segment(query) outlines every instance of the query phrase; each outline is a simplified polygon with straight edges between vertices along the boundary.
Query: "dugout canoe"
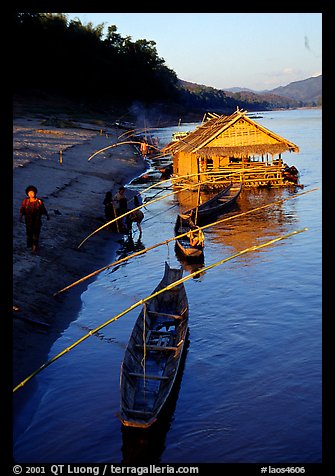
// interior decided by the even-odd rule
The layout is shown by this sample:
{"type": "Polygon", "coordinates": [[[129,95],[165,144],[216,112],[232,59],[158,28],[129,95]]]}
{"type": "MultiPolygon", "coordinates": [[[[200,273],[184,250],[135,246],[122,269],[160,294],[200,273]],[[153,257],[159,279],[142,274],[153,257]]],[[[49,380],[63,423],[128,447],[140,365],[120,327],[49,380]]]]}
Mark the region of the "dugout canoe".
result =
{"type": "Polygon", "coordinates": [[[229,210],[236,201],[242,190],[242,183],[231,183],[212,198],[199,205],[198,209],[198,213],[197,224],[199,225],[207,223],[211,219],[215,218],[229,210]]]}
{"type": "MultiPolygon", "coordinates": [[[[147,428],[156,422],[173,388],[187,337],[188,325],[188,301],[184,284],[182,283],[151,299],[143,308],[136,321],[129,339],[121,366],[120,377],[120,419],[123,425],[128,427],[147,428]]],[[[153,294],[182,278],[183,269],[173,269],[165,262],[165,271],[162,279],[153,292],[153,294]]]]}
{"type": "Polygon", "coordinates": [[[183,211],[183,215],[188,215],[193,219],[196,214],[196,208],[198,208],[197,213],[197,225],[202,225],[207,223],[211,220],[215,218],[229,210],[235,203],[242,190],[242,183],[233,183],[231,182],[228,186],[224,187],[221,191],[214,195],[211,199],[207,200],[199,205],[198,207],[192,208],[184,212],[183,211]]]}
{"type": "Polygon", "coordinates": [[[194,224],[189,215],[178,214],[175,226],[175,233],[177,236],[186,233],[188,234],[180,238],[176,239],[175,245],[175,249],[176,253],[187,261],[194,262],[204,262],[204,235],[202,231],[194,224]],[[200,239],[195,243],[193,241],[198,234],[200,239]]]}

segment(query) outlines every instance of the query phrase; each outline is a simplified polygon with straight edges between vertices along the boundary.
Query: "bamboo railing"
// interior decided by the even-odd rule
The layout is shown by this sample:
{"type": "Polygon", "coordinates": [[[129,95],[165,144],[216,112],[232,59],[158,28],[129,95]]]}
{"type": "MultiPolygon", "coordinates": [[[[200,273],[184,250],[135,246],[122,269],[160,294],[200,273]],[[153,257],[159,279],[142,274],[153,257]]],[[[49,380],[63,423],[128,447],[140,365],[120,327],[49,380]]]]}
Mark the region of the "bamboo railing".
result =
{"type": "MultiPolygon", "coordinates": [[[[251,163],[245,164],[233,164],[220,168],[216,168],[206,172],[206,180],[215,182],[215,185],[220,185],[220,180],[224,181],[241,182],[243,183],[244,188],[249,188],[263,186],[280,187],[289,185],[289,183],[284,177],[281,166],[277,165],[267,165],[263,163],[251,163]]],[[[188,179],[187,178],[182,181],[178,181],[178,185],[182,185],[186,184],[188,180],[192,181],[192,178],[188,179]]],[[[172,178],[172,183],[179,178],[176,176],[172,178]]],[[[200,180],[203,181],[203,174],[200,173],[200,180]]]]}

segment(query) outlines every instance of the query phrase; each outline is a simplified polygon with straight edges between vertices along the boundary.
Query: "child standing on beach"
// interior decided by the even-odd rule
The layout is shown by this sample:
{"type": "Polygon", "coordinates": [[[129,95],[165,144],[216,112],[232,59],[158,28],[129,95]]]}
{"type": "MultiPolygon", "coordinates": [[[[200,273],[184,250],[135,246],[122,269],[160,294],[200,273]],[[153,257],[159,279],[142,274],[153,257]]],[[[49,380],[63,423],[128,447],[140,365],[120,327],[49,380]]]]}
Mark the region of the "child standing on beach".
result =
{"type": "Polygon", "coordinates": [[[24,199],[21,205],[20,210],[20,222],[22,222],[23,215],[25,218],[27,241],[27,247],[32,248],[32,252],[35,254],[37,251],[39,242],[40,230],[42,225],[42,221],[41,219],[42,215],[46,215],[48,221],[49,220],[49,216],[44,204],[42,200],[36,197],[37,191],[37,187],[31,185],[26,188],[26,195],[29,197],[24,199]]]}

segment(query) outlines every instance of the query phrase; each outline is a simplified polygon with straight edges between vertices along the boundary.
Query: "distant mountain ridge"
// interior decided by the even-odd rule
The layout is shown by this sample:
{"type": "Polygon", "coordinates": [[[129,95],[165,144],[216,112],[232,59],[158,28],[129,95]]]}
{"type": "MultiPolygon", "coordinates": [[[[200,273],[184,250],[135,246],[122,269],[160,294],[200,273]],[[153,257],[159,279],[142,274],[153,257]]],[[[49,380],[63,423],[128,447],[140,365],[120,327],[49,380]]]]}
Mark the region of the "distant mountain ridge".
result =
{"type": "Polygon", "coordinates": [[[259,91],[253,90],[249,88],[237,87],[234,87],[230,88],[222,89],[226,92],[232,93],[236,93],[244,91],[246,91],[254,93],[261,92],[259,91]]]}
{"type": "Polygon", "coordinates": [[[281,86],[270,90],[264,90],[258,91],[247,88],[235,87],[226,89],[222,89],[229,95],[238,93],[244,97],[250,97],[251,93],[260,96],[268,97],[269,95],[273,95],[291,99],[302,102],[305,107],[309,105],[316,106],[322,104],[322,75],[311,77],[303,80],[292,82],[285,86],[281,86]]]}
{"type": "MultiPolygon", "coordinates": [[[[255,91],[248,88],[236,87],[225,89],[217,89],[212,87],[183,80],[179,80],[181,87],[193,94],[204,97],[209,101],[209,97],[221,99],[222,108],[235,106],[234,104],[246,109],[251,110],[273,109],[307,107],[322,107],[322,75],[318,75],[320,76],[308,78],[304,80],[292,82],[285,86],[278,87],[271,90],[255,91]]],[[[220,107],[219,102],[214,106],[220,107]]]]}
{"type": "MultiPolygon", "coordinates": [[[[292,82],[285,86],[281,86],[269,91],[273,94],[298,100],[305,102],[317,102],[321,100],[322,96],[322,75],[317,76],[309,78],[304,80],[292,82]]],[[[263,91],[262,94],[265,92],[267,91],[263,91]]]]}

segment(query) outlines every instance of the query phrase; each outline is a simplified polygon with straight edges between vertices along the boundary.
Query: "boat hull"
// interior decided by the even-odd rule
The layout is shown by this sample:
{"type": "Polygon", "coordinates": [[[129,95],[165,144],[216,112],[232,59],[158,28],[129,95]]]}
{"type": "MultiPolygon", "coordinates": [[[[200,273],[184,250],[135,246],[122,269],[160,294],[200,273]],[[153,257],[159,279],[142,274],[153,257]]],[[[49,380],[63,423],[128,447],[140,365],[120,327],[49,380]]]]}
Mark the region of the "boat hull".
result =
{"type": "Polygon", "coordinates": [[[232,184],[228,187],[229,188],[224,190],[224,193],[220,193],[207,202],[205,202],[199,206],[198,211],[198,224],[201,225],[207,223],[209,220],[222,214],[229,210],[235,203],[242,190],[242,183],[236,185],[232,184]]]}
{"type": "MultiPolygon", "coordinates": [[[[174,386],[185,344],[188,327],[188,302],[183,282],[153,298],[147,303],[137,318],[126,349],[120,372],[120,411],[119,418],[124,426],[147,429],[156,422],[174,386]]],[[[159,291],[182,277],[182,269],[171,269],[166,262],[164,276],[153,292],[159,291]]]]}
{"type": "Polygon", "coordinates": [[[185,259],[195,261],[203,261],[204,259],[204,255],[203,248],[198,248],[190,246],[189,239],[188,241],[179,239],[181,240],[176,240],[176,242],[175,251],[185,258],[185,259]]]}

